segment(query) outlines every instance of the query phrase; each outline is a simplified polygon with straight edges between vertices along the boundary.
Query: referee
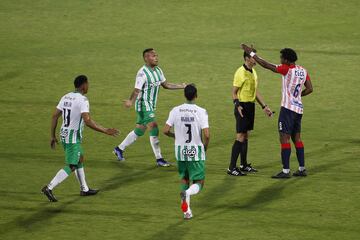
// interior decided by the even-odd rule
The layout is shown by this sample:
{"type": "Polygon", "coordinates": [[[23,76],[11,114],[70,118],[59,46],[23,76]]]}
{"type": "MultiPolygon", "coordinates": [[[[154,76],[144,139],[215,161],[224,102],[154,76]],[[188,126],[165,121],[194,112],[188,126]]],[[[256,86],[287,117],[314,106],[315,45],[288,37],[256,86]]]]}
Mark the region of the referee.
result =
{"type": "Polygon", "coordinates": [[[255,107],[255,100],[259,103],[267,116],[271,117],[273,113],[269,107],[265,104],[263,99],[257,90],[258,80],[257,73],[253,67],[256,65],[256,60],[244,51],[244,64],[239,68],[237,70],[234,77],[232,95],[233,101],[235,106],[234,111],[236,122],[236,139],[233,145],[232,150],[230,164],[227,173],[233,176],[243,176],[247,174],[244,172],[257,172],[257,170],[250,165],[247,161],[248,140],[249,132],[254,129],[255,107]],[[239,154],[241,158],[240,168],[236,167],[239,154]]]}

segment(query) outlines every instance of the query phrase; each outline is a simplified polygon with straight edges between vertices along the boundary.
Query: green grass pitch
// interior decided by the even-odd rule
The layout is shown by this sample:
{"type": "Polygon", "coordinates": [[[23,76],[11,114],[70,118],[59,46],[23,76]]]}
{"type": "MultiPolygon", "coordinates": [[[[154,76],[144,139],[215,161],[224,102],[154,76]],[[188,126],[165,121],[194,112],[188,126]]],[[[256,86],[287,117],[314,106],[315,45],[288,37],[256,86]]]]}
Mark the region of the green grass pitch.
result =
{"type": "MultiPolygon", "coordinates": [[[[241,1],[237,0],[175,1],[93,1],[68,0],[58,1],[20,1],[1,0],[0,5],[0,227],[0,239],[270,239],[357,239],[360,234],[359,158],[360,154],[359,108],[358,97],[359,89],[360,33],[359,0],[293,1],[241,1]],[[125,163],[119,164],[111,153],[113,147],[119,143],[134,126],[135,111],[122,108],[122,100],[128,97],[134,86],[134,76],[142,64],[141,51],[147,47],[155,47],[159,54],[161,66],[170,82],[196,82],[199,92],[198,104],[208,110],[212,137],[208,154],[206,182],[204,190],[192,199],[193,221],[183,221],[179,203],[179,187],[176,167],[156,168],[147,134],[127,150],[125,163]],[[314,87],[314,94],[304,98],[303,138],[309,175],[306,179],[274,180],[269,177],[281,169],[277,128],[281,86],[280,76],[256,67],[260,80],[259,89],[268,104],[277,112],[275,118],[267,119],[258,106],[255,125],[249,144],[249,161],[260,170],[258,174],[242,178],[232,178],[225,174],[234,137],[234,119],[232,111],[231,91],[233,74],[242,63],[242,51],[238,48],[241,42],[254,43],[260,55],[274,63],[279,63],[279,50],[286,46],[298,50],[299,63],[309,69],[314,87]],[[88,75],[90,83],[89,97],[93,119],[104,125],[121,129],[121,135],[116,139],[86,129],[84,145],[86,156],[85,168],[88,184],[102,190],[98,196],[86,198],[80,197],[78,184],[74,176],[70,177],[54,191],[60,202],[50,204],[39,191],[63,165],[64,156],[60,146],[53,152],[49,147],[50,116],[61,96],[73,88],[72,80],[79,73],[88,75]]],[[[171,108],[183,102],[182,91],[167,91],[161,88],[158,103],[157,118],[161,128],[171,108]]],[[[173,141],[160,135],[162,151],[167,160],[174,162],[173,141]]],[[[297,163],[293,149],[290,168],[296,169],[297,163]]]]}

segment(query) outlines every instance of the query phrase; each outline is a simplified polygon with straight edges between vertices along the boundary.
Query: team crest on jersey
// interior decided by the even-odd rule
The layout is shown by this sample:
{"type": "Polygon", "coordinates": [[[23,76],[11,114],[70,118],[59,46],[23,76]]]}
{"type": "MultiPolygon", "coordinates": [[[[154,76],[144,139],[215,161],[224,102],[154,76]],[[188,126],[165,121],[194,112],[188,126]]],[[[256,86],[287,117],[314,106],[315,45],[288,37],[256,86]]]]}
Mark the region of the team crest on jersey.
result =
{"type": "Polygon", "coordinates": [[[154,115],[156,114],[153,113],[149,114],[149,116],[150,118],[154,118],[156,116],[154,115]]]}
{"type": "Polygon", "coordinates": [[[194,158],[196,156],[197,152],[196,148],[194,147],[190,148],[192,149],[188,149],[186,148],[182,150],[183,156],[185,156],[189,158],[194,158]]]}

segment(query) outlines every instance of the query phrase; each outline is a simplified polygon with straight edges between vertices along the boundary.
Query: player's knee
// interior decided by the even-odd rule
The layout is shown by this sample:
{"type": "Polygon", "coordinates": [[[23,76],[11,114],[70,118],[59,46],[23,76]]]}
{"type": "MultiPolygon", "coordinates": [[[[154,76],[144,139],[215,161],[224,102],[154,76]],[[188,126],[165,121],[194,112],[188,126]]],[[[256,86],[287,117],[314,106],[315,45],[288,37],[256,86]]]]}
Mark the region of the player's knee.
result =
{"type": "Polygon", "coordinates": [[[79,162],[77,166],[76,165],[76,169],[79,169],[84,167],[84,166],[83,162],[79,162]]]}
{"type": "Polygon", "coordinates": [[[149,132],[150,136],[158,136],[159,134],[159,130],[157,126],[156,124],[156,126],[152,128],[149,132]]]}
{"type": "Polygon", "coordinates": [[[246,134],[244,133],[238,133],[236,136],[236,140],[242,142],[244,142],[246,138],[246,134]]]}
{"type": "Polygon", "coordinates": [[[140,137],[141,136],[143,136],[145,132],[145,129],[144,129],[137,127],[134,129],[135,134],[140,137]]]}
{"type": "Polygon", "coordinates": [[[189,182],[189,179],[183,178],[182,180],[181,178],[181,183],[184,184],[189,184],[190,180],[189,182]]]}
{"type": "Polygon", "coordinates": [[[74,170],[75,171],[78,165],[70,164],[69,167],[73,173],[74,170]]]}
{"type": "Polygon", "coordinates": [[[70,165],[66,165],[63,169],[69,176],[73,171],[75,171],[77,165],[69,164],[70,165]]]}
{"type": "Polygon", "coordinates": [[[290,135],[284,133],[280,133],[279,138],[280,138],[280,142],[283,143],[289,143],[290,137],[290,135]]]}

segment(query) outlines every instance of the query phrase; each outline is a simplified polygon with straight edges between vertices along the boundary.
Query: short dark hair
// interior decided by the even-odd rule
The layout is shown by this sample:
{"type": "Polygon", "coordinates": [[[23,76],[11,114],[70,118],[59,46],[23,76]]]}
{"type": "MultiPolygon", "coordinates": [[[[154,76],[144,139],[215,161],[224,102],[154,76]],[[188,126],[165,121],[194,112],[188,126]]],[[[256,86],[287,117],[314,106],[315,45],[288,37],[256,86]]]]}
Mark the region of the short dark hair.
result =
{"type": "MultiPolygon", "coordinates": [[[[250,54],[249,54],[244,51],[243,58],[244,56],[244,60],[246,57],[250,58],[251,57],[250,54]]],[[[256,49],[251,50],[255,53],[257,52],[256,49]]]]}
{"type": "Polygon", "coordinates": [[[144,50],[143,52],[143,56],[144,58],[145,54],[154,50],[154,48],[148,48],[144,50]]]}
{"type": "Polygon", "coordinates": [[[195,99],[196,96],[197,98],[197,89],[194,84],[190,84],[188,85],[184,88],[184,92],[185,98],[189,101],[191,101],[195,99]]]}
{"type": "Polygon", "coordinates": [[[296,62],[298,58],[297,59],[297,55],[296,53],[293,49],[289,48],[285,48],[280,51],[280,53],[282,58],[292,63],[296,62]]]}
{"type": "Polygon", "coordinates": [[[78,88],[88,81],[87,77],[84,75],[80,75],[76,77],[74,81],[74,84],[75,88],[78,88]]]}

